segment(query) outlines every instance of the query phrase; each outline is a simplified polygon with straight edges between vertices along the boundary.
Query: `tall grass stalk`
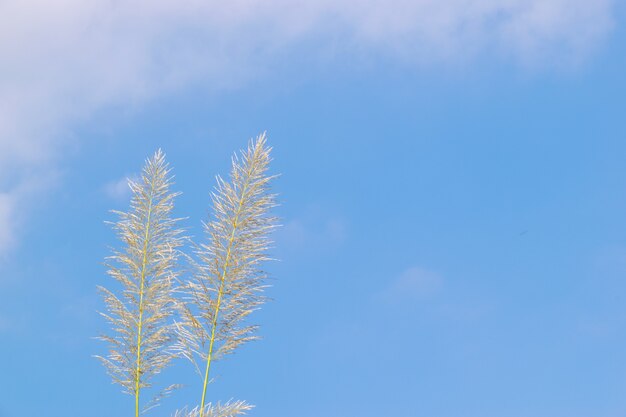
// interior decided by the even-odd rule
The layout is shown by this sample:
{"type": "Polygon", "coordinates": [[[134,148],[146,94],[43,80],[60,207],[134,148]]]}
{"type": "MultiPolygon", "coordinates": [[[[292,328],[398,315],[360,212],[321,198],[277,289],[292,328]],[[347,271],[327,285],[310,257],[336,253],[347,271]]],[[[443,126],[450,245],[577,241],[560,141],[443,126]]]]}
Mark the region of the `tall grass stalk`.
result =
{"type": "MultiPolygon", "coordinates": [[[[174,199],[179,194],[170,192],[172,180],[164,155],[160,150],[146,162],[139,181],[129,181],[132,197],[129,212],[115,212],[120,219],[112,225],[124,247],[120,250],[114,250],[113,255],[107,258],[108,274],[121,285],[121,291],[113,291],[100,286],[108,312],[102,314],[112,326],[112,335],[104,335],[99,338],[109,343],[110,350],[106,357],[98,356],[115,383],[120,384],[124,392],[134,396],[135,417],[141,413],[140,404],[142,389],[150,387],[152,378],[170,364],[176,354],[170,349],[176,338],[172,318],[175,311],[174,283],[178,276],[177,267],[178,250],[182,242],[181,231],[177,226],[178,220],[171,217],[174,199]]],[[[143,412],[155,405],[161,395],[145,406],[143,412]]],[[[167,393],[176,386],[172,385],[162,392],[167,393]]]]}
{"type": "Polygon", "coordinates": [[[257,326],[247,323],[247,317],[265,301],[262,295],[266,275],[261,269],[261,264],[269,259],[266,253],[270,243],[268,235],[276,226],[276,219],[268,214],[275,205],[275,195],[269,192],[269,183],[274,177],[267,174],[271,149],[267,144],[266,136],[263,134],[250,142],[247,148],[233,157],[229,183],[217,176],[217,185],[212,195],[213,219],[204,225],[207,241],[197,246],[195,261],[195,274],[186,286],[187,297],[181,308],[182,320],[177,326],[179,336],[178,351],[194,363],[203,380],[199,407],[187,415],[201,417],[238,415],[251,407],[244,402],[237,402],[238,406],[227,410],[230,414],[218,413],[218,409],[207,404],[206,398],[212,364],[246,342],[258,338],[255,334],[257,326]],[[202,363],[203,372],[198,364],[197,358],[202,363]]]}

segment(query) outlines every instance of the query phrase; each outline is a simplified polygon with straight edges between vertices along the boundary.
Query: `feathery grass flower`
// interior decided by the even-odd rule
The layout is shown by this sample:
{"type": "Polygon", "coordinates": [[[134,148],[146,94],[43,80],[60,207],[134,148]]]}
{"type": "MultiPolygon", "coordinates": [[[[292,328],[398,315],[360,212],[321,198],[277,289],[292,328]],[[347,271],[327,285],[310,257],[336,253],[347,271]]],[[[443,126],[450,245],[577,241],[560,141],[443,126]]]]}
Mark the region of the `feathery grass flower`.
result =
{"type": "Polygon", "coordinates": [[[246,150],[242,151],[239,157],[233,156],[230,183],[217,176],[217,187],[212,195],[214,218],[204,226],[208,241],[197,246],[194,275],[186,286],[187,300],[181,306],[182,321],[177,326],[179,337],[177,348],[180,353],[193,362],[203,379],[202,397],[197,413],[199,417],[215,416],[207,413],[205,406],[211,366],[213,362],[231,353],[243,343],[257,338],[255,334],[256,326],[247,323],[246,318],[265,301],[262,295],[266,275],[260,268],[261,264],[269,259],[266,253],[270,243],[268,235],[276,226],[276,218],[267,214],[275,205],[275,195],[269,192],[269,183],[274,177],[267,174],[271,149],[267,146],[265,133],[255,140],[251,140],[246,150]],[[199,367],[197,358],[204,362],[204,373],[199,367]]]}
{"type": "MultiPolygon", "coordinates": [[[[178,194],[169,192],[172,181],[164,154],[159,150],[148,160],[138,181],[129,181],[132,198],[129,212],[115,212],[120,218],[113,226],[124,246],[122,250],[115,250],[113,255],[107,258],[108,274],[123,287],[118,293],[100,286],[108,312],[101,314],[111,323],[113,334],[99,337],[110,345],[110,351],[106,357],[98,356],[115,383],[120,384],[125,392],[135,397],[135,417],[140,415],[140,393],[142,389],[151,386],[151,379],[169,365],[176,354],[170,349],[175,340],[173,317],[175,310],[174,283],[178,276],[177,267],[178,249],[182,243],[181,230],[177,228],[178,219],[171,218],[174,200],[178,194]]],[[[172,385],[163,391],[167,392],[176,386],[172,385]]],[[[154,405],[150,403],[144,411],[154,405]]]]}

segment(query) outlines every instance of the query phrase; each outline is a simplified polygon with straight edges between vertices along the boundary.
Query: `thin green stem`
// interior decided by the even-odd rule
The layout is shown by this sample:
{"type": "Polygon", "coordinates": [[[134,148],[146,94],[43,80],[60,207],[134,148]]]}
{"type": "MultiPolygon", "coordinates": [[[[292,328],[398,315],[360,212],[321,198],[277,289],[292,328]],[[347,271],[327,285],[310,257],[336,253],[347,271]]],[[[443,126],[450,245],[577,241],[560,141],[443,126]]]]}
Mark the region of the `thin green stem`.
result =
{"type": "MultiPolygon", "coordinates": [[[[224,283],[224,277],[222,277],[220,287],[212,324],[212,328],[209,348],[203,386],[203,391],[201,400],[200,417],[202,417],[204,412],[204,407],[209,377],[210,368],[212,360],[212,356],[215,338],[215,331],[217,326],[217,322],[218,314],[221,303],[223,291],[224,283]]],[[[228,258],[230,254],[230,243],[227,257],[228,258]]]]}
{"type": "Polygon", "coordinates": [[[154,189],[154,182],[152,178],[151,183],[150,195],[148,205],[148,210],[145,229],[143,249],[142,252],[142,263],[140,281],[140,290],[139,311],[138,328],[137,339],[136,360],[135,383],[135,417],[139,417],[139,404],[140,384],[141,362],[141,355],[143,307],[143,301],[145,282],[147,258],[147,254],[148,242],[152,209],[154,189]]]}
{"type": "MultiPolygon", "coordinates": [[[[246,178],[244,183],[233,223],[233,227],[231,235],[228,242],[226,258],[222,272],[216,305],[213,317],[211,334],[203,387],[200,410],[200,417],[204,417],[204,410],[206,394],[208,384],[210,367],[211,365],[214,346],[217,323],[224,290],[226,274],[230,263],[231,254],[236,231],[238,226],[238,223],[251,174],[252,165],[251,163],[246,174],[246,178]]],[[[255,149],[253,158],[256,159],[257,150],[255,149]]]]}

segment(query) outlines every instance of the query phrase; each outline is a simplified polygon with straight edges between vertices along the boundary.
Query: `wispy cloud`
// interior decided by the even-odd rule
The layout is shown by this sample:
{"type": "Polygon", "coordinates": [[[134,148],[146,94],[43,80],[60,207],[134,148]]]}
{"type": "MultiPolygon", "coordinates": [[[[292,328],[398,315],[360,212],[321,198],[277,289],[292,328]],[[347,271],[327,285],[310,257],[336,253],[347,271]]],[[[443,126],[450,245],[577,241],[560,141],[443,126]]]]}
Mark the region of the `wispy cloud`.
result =
{"type": "Polygon", "coordinates": [[[240,84],[271,69],[270,64],[287,51],[298,51],[314,58],[315,54],[364,57],[380,54],[419,65],[437,65],[480,56],[486,51],[521,63],[548,67],[561,62],[576,63],[588,57],[607,36],[612,26],[612,0],[343,0],[236,0],[225,2],[190,0],[133,0],[124,2],[64,0],[49,2],[37,0],[8,0],[0,3],[0,188],[3,194],[0,210],[0,252],[15,240],[15,228],[3,227],[11,224],[20,183],[46,176],[73,140],[72,125],[87,120],[98,110],[110,106],[133,106],[196,82],[217,89],[240,84]]]}
{"type": "Polygon", "coordinates": [[[385,287],[374,296],[373,302],[377,303],[382,302],[396,311],[405,311],[401,314],[409,314],[414,309],[420,310],[424,314],[427,310],[432,318],[446,320],[467,322],[479,320],[491,314],[496,307],[493,300],[484,293],[459,286],[459,281],[451,277],[446,277],[436,270],[414,265],[406,268],[396,276],[391,278],[385,287]]]}
{"type": "Polygon", "coordinates": [[[15,206],[14,197],[12,194],[4,193],[0,195],[0,254],[4,252],[9,247],[12,245],[14,237],[13,222],[15,206]]]}
{"type": "MultiPolygon", "coordinates": [[[[5,192],[0,188],[0,264],[6,259],[9,252],[18,242],[17,236],[23,227],[25,219],[29,214],[33,206],[33,201],[37,200],[41,204],[45,199],[41,198],[41,191],[56,183],[58,179],[58,173],[51,167],[45,177],[41,178],[36,175],[40,170],[34,169],[32,175],[23,175],[14,186],[5,192]]],[[[0,172],[0,186],[1,188],[3,178],[0,172]]]]}
{"type": "Polygon", "coordinates": [[[284,224],[276,233],[275,239],[280,250],[305,254],[309,255],[323,252],[336,250],[345,242],[348,237],[348,227],[344,218],[336,213],[331,212],[327,208],[316,205],[311,205],[296,217],[291,219],[287,219],[284,224]]]}
{"type": "Polygon", "coordinates": [[[444,282],[440,274],[417,266],[413,266],[402,272],[383,292],[383,297],[391,302],[409,300],[418,300],[432,297],[442,290],[444,282]]]}
{"type": "Polygon", "coordinates": [[[107,183],[103,186],[103,191],[107,197],[117,201],[122,201],[127,200],[131,193],[129,185],[129,179],[136,180],[135,176],[124,176],[124,177],[111,181],[107,183]]]}

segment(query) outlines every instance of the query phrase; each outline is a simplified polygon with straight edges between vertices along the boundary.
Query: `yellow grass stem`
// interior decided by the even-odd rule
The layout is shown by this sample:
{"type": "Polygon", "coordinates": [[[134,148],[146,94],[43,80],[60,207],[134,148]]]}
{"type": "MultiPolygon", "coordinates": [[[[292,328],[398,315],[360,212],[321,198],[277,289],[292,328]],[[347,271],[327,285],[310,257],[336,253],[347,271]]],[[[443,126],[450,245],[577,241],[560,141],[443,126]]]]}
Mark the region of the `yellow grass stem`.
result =
{"type": "Polygon", "coordinates": [[[147,219],[145,229],[143,250],[142,251],[142,259],[141,280],[140,289],[139,312],[138,328],[137,339],[136,360],[135,385],[135,417],[139,417],[140,371],[141,354],[143,307],[144,288],[146,271],[147,257],[148,241],[150,224],[153,198],[154,182],[151,180],[151,187],[148,205],[147,219]]]}
{"type": "MultiPolygon", "coordinates": [[[[213,351],[219,311],[222,299],[226,274],[229,265],[236,229],[237,231],[239,217],[243,206],[243,201],[249,182],[251,166],[249,167],[239,201],[233,224],[233,229],[229,239],[226,257],[222,273],[216,306],[213,318],[211,334],[207,359],[207,363],[204,380],[199,417],[203,417],[206,394],[213,351]]],[[[254,150],[256,154],[258,148],[254,150]]]]}

